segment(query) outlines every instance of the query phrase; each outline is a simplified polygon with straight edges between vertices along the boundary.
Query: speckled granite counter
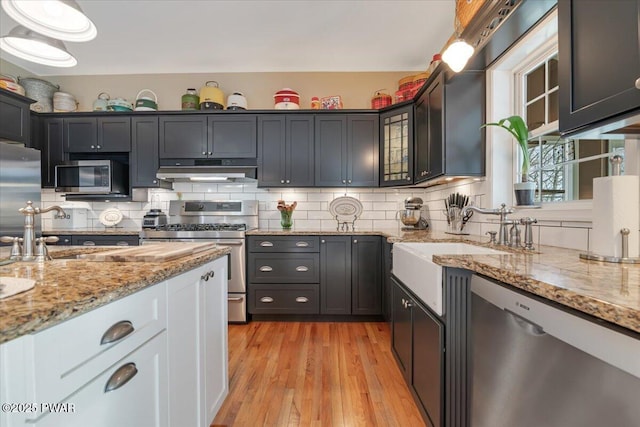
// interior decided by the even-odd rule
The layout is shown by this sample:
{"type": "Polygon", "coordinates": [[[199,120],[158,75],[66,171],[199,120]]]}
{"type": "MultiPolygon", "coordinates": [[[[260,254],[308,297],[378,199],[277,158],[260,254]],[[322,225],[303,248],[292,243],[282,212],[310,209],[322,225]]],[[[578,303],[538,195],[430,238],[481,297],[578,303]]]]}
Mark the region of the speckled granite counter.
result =
{"type": "Polygon", "coordinates": [[[102,227],[98,228],[69,229],[45,230],[41,233],[46,236],[75,235],[139,235],[141,229],[130,229],[107,227],[102,227]]]}
{"type": "MultiPolygon", "coordinates": [[[[494,248],[510,253],[506,255],[480,255],[434,256],[433,260],[440,265],[467,269],[614,324],[640,334],[640,265],[616,264],[583,260],[579,258],[579,251],[547,246],[541,246],[533,253],[501,247],[494,248]]],[[[486,243],[488,238],[477,236],[461,236],[425,231],[409,231],[391,230],[346,232],[307,230],[286,231],[270,230],[253,230],[248,235],[308,235],[365,234],[386,236],[390,242],[462,242],[491,247],[486,243]]]]}
{"type": "MultiPolygon", "coordinates": [[[[143,288],[155,284],[230,253],[230,248],[213,246],[210,250],[164,262],[153,263],[147,262],[98,262],[73,259],[55,259],[46,263],[26,262],[18,262],[0,267],[0,276],[30,278],[37,281],[34,289],[0,300],[0,344],[23,335],[36,332],[131,294],[143,288]]],[[[81,248],[77,247],[53,247],[49,249],[54,259],[82,253],[98,252],[115,248],[111,247],[81,248]]]]}

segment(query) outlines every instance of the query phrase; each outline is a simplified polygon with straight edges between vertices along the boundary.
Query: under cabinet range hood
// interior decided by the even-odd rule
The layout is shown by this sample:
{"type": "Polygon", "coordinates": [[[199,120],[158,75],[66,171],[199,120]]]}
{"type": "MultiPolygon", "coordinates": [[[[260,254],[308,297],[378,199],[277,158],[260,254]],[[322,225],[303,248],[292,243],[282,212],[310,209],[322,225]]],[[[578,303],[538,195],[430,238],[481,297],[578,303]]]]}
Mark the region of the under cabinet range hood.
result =
{"type": "Polygon", "coordinates": [[[159,168],[156,174],[157,178],[173,182],[255,182],[257,175],[257,159],[253,158],[234,158],[230,159],[161,159],[159,168]]]}

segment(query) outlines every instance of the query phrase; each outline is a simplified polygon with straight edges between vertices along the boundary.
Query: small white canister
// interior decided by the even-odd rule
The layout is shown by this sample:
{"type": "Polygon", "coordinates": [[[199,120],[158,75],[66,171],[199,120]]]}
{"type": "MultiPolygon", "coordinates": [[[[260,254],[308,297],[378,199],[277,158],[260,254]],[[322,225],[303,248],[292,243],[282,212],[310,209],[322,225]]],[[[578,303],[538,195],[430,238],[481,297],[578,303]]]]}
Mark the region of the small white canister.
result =
{"type": "Polygon", "coordinates": [[[66,230],[87,228],[87,221],[88,213],[87,208],[82,207],[64,206],[63,204],[62,208],[65,212],[66,215],[62,218],[53,217],[52,224],[53,230],[66,230]]]}

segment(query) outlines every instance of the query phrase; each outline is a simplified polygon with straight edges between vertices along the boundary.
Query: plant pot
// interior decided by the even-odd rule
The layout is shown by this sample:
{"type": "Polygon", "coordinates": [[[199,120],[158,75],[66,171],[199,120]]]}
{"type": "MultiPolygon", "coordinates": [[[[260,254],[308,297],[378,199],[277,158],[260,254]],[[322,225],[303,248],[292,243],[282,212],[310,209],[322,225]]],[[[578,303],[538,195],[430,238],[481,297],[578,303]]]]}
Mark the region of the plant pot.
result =
{"type": "Polygon", "coordinates": [[[514,190],[516,198],[516,206],[531,206],[535,205],[535,198],[536,182],[527,181],[529,182],[514,183],[514,190]]]}
{"type": "Polygon", "coordinates": [[[281,225],[283,229],[289,229],[291,228],[293,223],[292,216],[293,211],[281,211],[281,225]]]}

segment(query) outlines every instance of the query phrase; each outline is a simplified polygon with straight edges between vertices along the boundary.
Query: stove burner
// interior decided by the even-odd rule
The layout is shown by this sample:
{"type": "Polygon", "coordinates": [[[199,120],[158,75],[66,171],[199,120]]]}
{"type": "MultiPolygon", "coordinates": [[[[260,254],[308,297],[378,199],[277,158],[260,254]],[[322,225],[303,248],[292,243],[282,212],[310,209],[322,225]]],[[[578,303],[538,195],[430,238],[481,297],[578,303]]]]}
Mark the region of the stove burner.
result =
{"type": "Polygon", "coordinates": [[[189,232],[198,231],[246,231],[246,224],[213,223],[209,223],[207,224],[165,224],[154,227],[153,230],[158,231],[191,231],[189,232]]]}

